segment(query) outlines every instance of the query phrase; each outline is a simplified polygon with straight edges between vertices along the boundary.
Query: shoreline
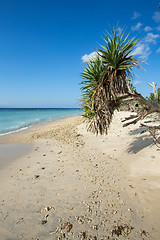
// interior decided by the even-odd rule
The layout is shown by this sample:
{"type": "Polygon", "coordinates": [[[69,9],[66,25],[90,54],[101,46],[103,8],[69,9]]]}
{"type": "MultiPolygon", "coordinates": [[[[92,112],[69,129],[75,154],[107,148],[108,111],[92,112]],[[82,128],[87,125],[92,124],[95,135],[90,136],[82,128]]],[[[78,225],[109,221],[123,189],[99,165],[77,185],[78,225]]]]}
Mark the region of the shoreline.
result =
{"type": "Polygon", "coordinates": [[[62,118],[55,119],[48,121],[41,122],[36,124],[34,124],[24,129],[18,130],[17,131],[8,133],[4,135],[0,135],[0,144],[15,143],[19,143],[31,141],[31,142],[34,140],[28,139],[27,141],[27,135],[30,135],[35,133],[39,131],[46,131],[50,129],[55,126],[57,122],[58,123],[62,121],[62,125],[64,120],[81,117],[80,115],[76,116],[70,115],[67,116],[61,117],[62,118]]]}
{"type": "Polygon", "coordinates": [[[39,127],[44,125],[50,123],[61,120],[74,117],[80,116],[80,114],[71,114],[73,115],[68,115],[60,117],[57,117],[50,120],[47,120],[30,124],[26,126],[24,126],[20,128],[16,129],[12,131],[9,131],[4,133],[0,133],[0,138],[7,135],[14,134],[19,132],[24,131],[30,128],[33,128],[38,126],[39,127]]]}
{"type": "Polygon", "coordinates": [[[64,239],[64,236],[69,239],[110,239],[116,239],[120,240],[129,239],[135,240],[140,239],[153,239],[158,240],[160,235],[159,224],[160,218],[159,214],[160,208],[159,203],[160,197],[160,172],[159,153],[151,140],[143,141],[139,129],[139,124],[133,125],[123,129],[120,120],[129,114],[126,112],[116,112],[109,130],[107,136],[96,136],[91,133],[86,131],[81,117],[75,117],[61,120],[32,129],[21,134],[16,134],[9,139],[13,142],[31,142],[32,146],[32,150],[25,155],[10,163],[1,171],[0,180],[0,187],[1,191],[0,198],[0,230],[1,236],[4,240],[11,239],[36,239],[43,240],[64,239]],[[118,229],[121,229],[121,234],[117,235],[118,229]]]}
{"type": "Polygon", "coordinates": [[[35,138],[31,136],[38,133],[36,132],[43,132],[47,131],[51,129],[58,124],[62,124],[62,126],[64,121],[68,122],[68,120],[73,119],[79,118],[81,116],[77,116],[69,115],[60,118],[49,121],[45,121],[40,123],[35,124],[27,128],[17,131],[3,135],[0,135],[0,171],[8,165],[17,160],[31,152],[34,145],[35,139],[35,138]]]}

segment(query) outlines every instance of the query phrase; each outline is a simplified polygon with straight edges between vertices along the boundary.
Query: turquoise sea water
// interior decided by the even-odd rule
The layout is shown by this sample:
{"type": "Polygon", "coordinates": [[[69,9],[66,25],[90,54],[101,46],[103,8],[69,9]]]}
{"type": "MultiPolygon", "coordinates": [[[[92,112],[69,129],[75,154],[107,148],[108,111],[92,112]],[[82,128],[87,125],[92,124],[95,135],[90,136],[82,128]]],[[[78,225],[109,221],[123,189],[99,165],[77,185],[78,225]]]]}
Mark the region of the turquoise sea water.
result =
{"type": "Polygon", "coordinates": [[[66,117],[79,115],[82,112],[78,109],[72,108],[33,108],[34,109],[29,108],[25,109],[7,108],[0,108],[0,135],[2,135],[21,130],[29,127],[35,124],[43,122],[55,120],[66,117]]]}

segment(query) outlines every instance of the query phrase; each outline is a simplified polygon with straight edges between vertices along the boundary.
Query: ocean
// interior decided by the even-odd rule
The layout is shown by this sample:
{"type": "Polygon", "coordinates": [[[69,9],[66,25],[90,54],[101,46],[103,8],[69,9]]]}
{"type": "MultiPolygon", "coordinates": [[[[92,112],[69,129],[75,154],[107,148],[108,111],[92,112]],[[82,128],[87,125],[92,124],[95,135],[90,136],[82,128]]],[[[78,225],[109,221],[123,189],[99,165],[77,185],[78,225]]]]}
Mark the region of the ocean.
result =
{"type": "Polygon", "coordinates": [[[56,120],[59,119],[72,116],[78,116],[81,112],[79,109],[75,108],[22,108],[0,108],[0,135],[4,135],[10,133],[26,129],[31,126],[39,123],[56,120]]]}

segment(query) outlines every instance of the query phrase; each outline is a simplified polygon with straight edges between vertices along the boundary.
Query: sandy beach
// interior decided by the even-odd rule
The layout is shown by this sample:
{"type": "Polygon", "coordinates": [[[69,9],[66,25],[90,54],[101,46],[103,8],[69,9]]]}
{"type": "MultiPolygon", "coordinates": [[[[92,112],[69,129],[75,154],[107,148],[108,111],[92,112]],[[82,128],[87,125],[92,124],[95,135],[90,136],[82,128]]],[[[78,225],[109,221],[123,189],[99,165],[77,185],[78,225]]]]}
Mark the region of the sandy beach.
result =
{"type": "Polygon", "coordinates": [[[26,240],[75,239],[101,240],[112,239],[149,239],[160,240],[160,230],[159,226],[160,220],[160,151],[153,143],[152,139],[143,141],[143,137],[149,135],[146,133],[140,134],[139,123],[123,128],[121,121],[124,117],[129,116],[129,112],[115,112],[112,123],[106,136],[96,136],[86,130],[82,117],[75,117],[48,123],[19,132],[0,137],[1,164],[0,177],[0,239],[5,240],[17,240],[22,239],[26,240]],[[3,161],[7,161],[6,165],[3,161]]]}

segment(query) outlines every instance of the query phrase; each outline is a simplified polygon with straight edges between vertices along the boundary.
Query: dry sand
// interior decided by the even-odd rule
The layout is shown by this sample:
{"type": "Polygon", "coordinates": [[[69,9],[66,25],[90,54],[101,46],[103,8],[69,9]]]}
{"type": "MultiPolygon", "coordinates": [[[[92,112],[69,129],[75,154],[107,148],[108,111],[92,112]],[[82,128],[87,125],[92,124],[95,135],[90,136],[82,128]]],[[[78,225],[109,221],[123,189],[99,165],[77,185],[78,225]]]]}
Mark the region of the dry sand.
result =
{"type": "Polygon", "coordinates": [[[14,134],[1,137],[0,143],[32,143],[32,150],[3,167],[0,172],[0,239],[4,240],[35,239],[39,240],[70,239],[92,239],[96,240],[117,239],[149,239],[160,240],[160,230],[159,226],[160,220],[160,152],[156,146],[152,144],[152,140],[142,140],[146,133],[140,135],[139,124],[123,128],[120,121],[124,116],[128,116],[128,112],[116,112],[115,114],[107,136],[95,136],[91,133],[87,133],[81,117],[66,119],[51,123],[14,134]]]}

